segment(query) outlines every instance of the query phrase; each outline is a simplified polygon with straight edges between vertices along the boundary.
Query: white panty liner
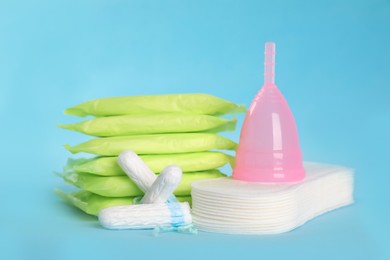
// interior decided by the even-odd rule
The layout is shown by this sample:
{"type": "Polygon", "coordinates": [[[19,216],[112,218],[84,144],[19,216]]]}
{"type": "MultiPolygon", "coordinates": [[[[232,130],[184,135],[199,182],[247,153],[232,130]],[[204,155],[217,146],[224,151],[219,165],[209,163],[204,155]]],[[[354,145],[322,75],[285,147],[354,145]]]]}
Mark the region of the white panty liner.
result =
{"type": "Polygon", "coordinates": [[[353,203],[353,196],[354,174],[352,169],[333,165],[314,163],[304,163],[307,176],[303,182],[295,184],[266,184],[237,181],[230,178],[221,178],[209,180],[201,180],[192,182],[192,214],[194,223],[199,230],[211,232],[238,234],[275,234],[289,231],[305,223],[310,219],[334,209],[353,203]]]}

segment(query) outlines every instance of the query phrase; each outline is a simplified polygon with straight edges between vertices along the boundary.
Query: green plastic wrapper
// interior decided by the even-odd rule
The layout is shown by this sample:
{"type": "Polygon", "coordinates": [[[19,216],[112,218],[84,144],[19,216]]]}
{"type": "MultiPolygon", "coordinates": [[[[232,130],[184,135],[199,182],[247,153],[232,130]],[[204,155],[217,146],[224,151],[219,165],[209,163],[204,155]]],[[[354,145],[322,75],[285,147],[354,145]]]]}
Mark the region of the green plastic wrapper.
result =
{"type": "Polygon", "coordinates": [[[65,145],[66,149],[73,153],[84,152],[98,155],[111,156],[116,156],[125,150],[132,150],[139,155],[146,154],[167,154],[182,153],[199,152],[217,149],[225,149],[234,150],[238,147],[236,143],[224,137],[211,133],[186,133],[184,134],[167,134],[145,135],[113,137],[97,138],[72,147],[65,145]]]}
{"type": "MultiPolygon", "coordinates": [[[[74,192],[66,193],[61,190],[55,190],[55,193],[67,202],[72,205],[80,209],[84,212],[91,215],[97,216],[102,209],[111,207],[116,206],[122,206],[129,205],[133,204],[134,197],[129,197],[111,198],[98,195],[87,191],[81,190],[74,192]]],[[[188,202],[191,204],[191,196],[178,196],[177,199],[181,202],[188,202]]]]}
{"type": "Polygon", "coordinates": [[[73,115],[82,117],[90,115],[95,116],[106,116],[123,115],[169,113],[179,114],[192,114],[219,115],[233,113],[245,112],[245,107],[217,97],[206,94],[167,94],[163,95],[133,96],[123,96],[97,99],[85,102],[65,110],[65,114],[73,115]]]}
{"type": "Polygon", "coordinates": [[[95,118],[90,120],[72,124],[60,124],[57,126],[65,129],[77,131],[86,134],[94,136],[119,136],[163,133],[177,133],[200,132],[211,132],[232,131],[235,129],[236,119],[230,120],[213,116],[205,115],[183,115],[163,114],[159,115],[156,114],[152,115],[133,115],[115,116],[95,118]]]}
{"type": "MultiPolygon", "coordinates": [[[[89,174],[85,174],[73,172],[69,172],[62,175],[62,176],[66,182],[70,183],[81,189],[103,196],[110,197],[130,197],[143,195],[143,193],[133,181],[127,176],[115,176],[103,177],[89,174]]],[[[186,196],[191,194],[191,188],[190,183],[195,180],[214,178],[227,177],[218,170],[212,170],[208,171],[184,173],[183,174],[181,181],[174,192],[175,195],[182,196],[186,196]]]]}
{"type": "MultiPolygon", "coordinates": [[[[234,157],[221,152],[200,152],[198,153],[170,154],[162,155],[142,155],[141,158],[154,173],[160,173],[167,165],[176,165],[180,167],[183,172],[192,172],[209,170],[221,167],[228,163],[232,165],[234,161],[234,157]]],[[[73,159],[69,159],[67,164],[64,168],[64,172],[73,171],[81,173],[88,173],[103,176],[117,176],[126,175],[117,163],[117,157],[99,157],[88,159],[83,158],[73,159]]]]}

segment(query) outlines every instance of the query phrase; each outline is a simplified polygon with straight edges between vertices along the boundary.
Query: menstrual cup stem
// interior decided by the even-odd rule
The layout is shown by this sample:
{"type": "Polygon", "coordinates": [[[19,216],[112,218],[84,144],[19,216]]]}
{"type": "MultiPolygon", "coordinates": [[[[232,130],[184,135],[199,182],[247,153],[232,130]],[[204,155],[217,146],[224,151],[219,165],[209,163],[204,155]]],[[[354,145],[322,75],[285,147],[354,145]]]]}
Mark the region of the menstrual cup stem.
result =
{"type": "Polygon", "coordinates": [[[266,42],[265,46],[265,50],[264,71],[264,85],[270,84],[274,84],[275,80],[275,52],[276,46],[274,42],[266,42]]]}

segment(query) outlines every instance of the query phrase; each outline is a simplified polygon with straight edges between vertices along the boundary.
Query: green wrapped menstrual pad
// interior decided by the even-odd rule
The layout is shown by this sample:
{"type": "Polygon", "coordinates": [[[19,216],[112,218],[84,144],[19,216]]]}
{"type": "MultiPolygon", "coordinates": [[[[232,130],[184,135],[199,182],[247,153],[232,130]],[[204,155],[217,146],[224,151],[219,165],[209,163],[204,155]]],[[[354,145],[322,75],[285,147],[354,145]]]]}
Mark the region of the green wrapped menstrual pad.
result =
{"type": "MultiPolygon", "coordinates": [[[[180,167],[183,172],[192,172],[208,170],[218,168],[228,163],[234,164],[234,157],[220,152],[200,152],[198,153],[170,154],[160,155],[142,155],[141,158],[154,173],[160,173],[167,165],[176,165],[180,167]]],[[[111,176],[126,175],[117,163],[118,157],[96,157],[98,158],[86,159],[82,158],[76,159],[69,159],[67,166],[63,169],[66,171],[72,171],[84,173],[88,173],[103,176],[111,176]]]]}
{"type": "MultiPolygon", "coordinates": [[[[111,198],[98,195],[87,191],[81,190],[75,192],[67,193],[60,190],[55,190],[56,194],[63,198],[67,202],[83,211],[88,214],[97,216],[102,209],[111,207],[116,206],[123,206],[133,204],[134,197],[127,197],[111,198]]],[[[177,199],[181,202],[187,202],[191,203],[191,196],[178,196],[177,199]]]]}
{"type": "MultiPolygon", "coordinates": [[[[85,174],[73,172],[70,172],[63,175],[64,180],[76,186],[81,189],[103,196],[110,197],[130,197],[143,195],[143,193],[132,180],[130,180],[128,176],[115,176],[103,177],[89,174],[85,174]]],[[[195,180],[207,179],[212,178],[227,177],[218,170],[211,170],[209,171],[183,173],[182,179],[174,193],[175,195],[182,196],[190,195],[191,191],[190,183],[195,180]]]]}
{"type": "Polygon", "coordinates": [[[72,153],[84,152],[93,154],[109,156],[116,156],[125,150],[132,150],[140,155],[147,154],[169,154],[180,153],[199,152],[217,149],[227,149],[232,150],[236,149],[237,145],[236,143],[228,139],[218,135],[210,133],[187,133],[185,134],[167,134],[145,135],[101,138],[93,139],[73,147],[66,145],[64,146],[72,153]]]}
{"type": "Polygon", "coordinates": [[[167,95],[131,96],[103,98],[85,102],[65,110],[65,114],[85,117],[89,115],[96,116],[132,115],[146,114],[167,113],[218,115],[230,113],[245,112],[245,107],[217,97],[206,94],[169,94],[167,95]]]}
{"type": "Polygon", "coordinates": [[[97,118],[73,124],[60,124],[59,127],[80,132],[86,134],[94,136],[120,136],[146,134],[165,133],[176,133],[199,132],[218,132],[228,130],[232,131],[235,129],[236,119],[229,120],[222,118],[206,115],[188,115],[157,114],[153,115],[131,115],[104,117],[97,118]]]}

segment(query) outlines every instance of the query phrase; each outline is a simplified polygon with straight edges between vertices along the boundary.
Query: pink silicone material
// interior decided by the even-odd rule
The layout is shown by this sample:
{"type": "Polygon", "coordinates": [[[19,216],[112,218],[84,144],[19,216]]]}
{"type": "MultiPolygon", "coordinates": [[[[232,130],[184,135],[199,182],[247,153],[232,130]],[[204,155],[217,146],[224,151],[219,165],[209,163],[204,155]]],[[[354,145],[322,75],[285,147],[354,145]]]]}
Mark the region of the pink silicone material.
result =
{"type": "Polygon", "coordinates": [[[293,115],[286,101],[274,82],[275,52],[275,43],[271,42],[267,42],[265,46],[265,58],[264,85],[255,97],[246,115],[241,131],[240,140],[236,155],[236,164],[233,173],[233,178],[237,180],[267,183],[297,182],[302,181],[305,177],[305,172],[302,163],[302,155],[299,144],[298,132],[293,115]]]}

